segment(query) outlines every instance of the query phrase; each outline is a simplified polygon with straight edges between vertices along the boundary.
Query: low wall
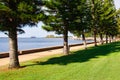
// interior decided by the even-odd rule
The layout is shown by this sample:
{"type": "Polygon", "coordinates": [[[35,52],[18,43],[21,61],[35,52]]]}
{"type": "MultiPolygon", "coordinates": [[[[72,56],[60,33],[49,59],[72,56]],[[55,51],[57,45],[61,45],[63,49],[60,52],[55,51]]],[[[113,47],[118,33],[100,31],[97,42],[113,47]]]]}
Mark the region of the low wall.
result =
{"type": "Polygon", "coordinates": [[[9,57],[9,53],[5,52],[1,53],[0,54],[0,58],[2,58],[9,57]]]}
{"type": "MultiPolygon", "coordinates": [[[[25,50],[18,51],[19,55],[29,54],[32,53],[45,51],[50,50],[59,49],[64,47],[62,46],[55,46],[53,47],[41,48],[37,49],[25,50]]],[[[9,57],[9,53],[7,52],[2,52],[4,53],[0,53],[0,58],[2,58],[9,57]]],[[[84,45],[82,43],[80,44],[74,44],[68,46],[70,47],[79,46],[84,45]]],[[[89,42],[91,43],[86,43],[89,44],[93,44],[95,42],[89,42]]]]}

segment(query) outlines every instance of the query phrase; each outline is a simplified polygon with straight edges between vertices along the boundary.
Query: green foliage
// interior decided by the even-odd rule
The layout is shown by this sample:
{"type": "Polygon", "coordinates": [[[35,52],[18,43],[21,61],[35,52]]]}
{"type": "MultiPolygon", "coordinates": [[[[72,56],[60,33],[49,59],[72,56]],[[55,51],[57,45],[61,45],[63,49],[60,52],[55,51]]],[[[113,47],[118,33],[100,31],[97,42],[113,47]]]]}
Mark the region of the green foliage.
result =
{"type": "Polygon", "coordinates": [[[52,1],[54,0],[50,0],[45,2],[47,8],[46,13],[49,13],[47,14],[46,15],[46,20],[45,18],[43,22],[45,23],[46,28],[43,29],[46,29],[47,27],[47,26],[50,26],[52,28],[50,28],[48,27],[48,28],[47,31],[48,31],[48,29],[50,29],[52,30],[49,30],[50,31],[54,31],[53,30],[57,32],[55,33],[62,33],[62,35],[64,30],[66,30],[63,28],[68,27],[66,28],[71,29],[73,25],[72,22],[73,24],[74,17],[75,15],[73,14],[75,14],[78,3],[76,0],[72,1],[62,0],[58,0],[52,1]]]}
{"type": "Polygon", "coordinates": [[[95,16],[92,18],[95,18],[91,20],[92,22],[91,21],[92,25],[91,23],[91,29],[94,29],[92,30],[96,29],[97,33],[99,33],[115,36],[117,33],[118,35],[118,29],[116,15],[116,11],[115,7],[114,2],[113,0],[91,0],[95,2],[94,3],[91,8],[91,9],[93,12],[92,11],[92,16],[95,16]]]}
{"type": "Polygon", "coordinates": [[[20,69],[7,71],[3,70],[1,70],[0,75],[0,80],[39,80],[37,79],[42,80],[119,80],[120,78],[119,74],[120,74],[120,54],[120,42],[115,42],[117,43],[113,43],[101,46],[88,48],[87,50],[81,50],[74,52],[70,55],[66,56],[55,55],[55,56],[38,59],[30,61],[21,64],[24,66],[27,66],[25,67],[20,69]]]}
{"type": "Polygon", "coordinates": [[[41,14],[42,14],[41,6],[42,6],[41,0],[0,0],[0,31],[4,31],[6,35],[7,34],[9,38],[10,51],[8,52],[10,52],[9,55],[10,59],[9,68],[11,69],[15,68],[19,68],[20,67],[19,62],[18,55],[18,51],[17,36],[18,33],[17,32],[18,30],[20,35],[21,34],[25,32],[22,30],[22,26],[23,27],[26,25],[32,26],[37,24],[36,23],[41,19],[41,15],[40,17],[37,17],[41,14]]]}
{"type": "Polygon", "coordinates": [[[114,3],[107,0],[105,0],[105,4],[103,6],[103,11],[104,11],[101,16],[101,18],[102,26],[105,26],[101,28],[105,29],[103,30],[105,34],[111,35],[115,36],[114,35],[118,34],[118,29],[116,16],[115,13],[116,15],[116,10],[114,5],[112,4],[114,3]],[[109,10],[108,8],[109,6],[109,10]],[[114,33],[113,31],[114,29],[114,33]],[[108,27],[109,27],[109,28],[108,29],[108,27]]]}
{"type": "Polygon", "coordinates": [[[24,2],[20,2],[18,6],[18,12],[22,12],[27,13],[27,12],[31,13],[34,9],[34,7],[24,2]]]}
{"type": "Polygon", "coordinates": [[[41,1],[42,0],[30,0],[32,1],[24,0],[11,0],[13,1],[7,0],[1,0],[0,3],[0,22],[1,28],[0,30],[7,31],[12,27],[17,27],[17,28],[19,27],[20,28],[26,25],[32,26],[34,25],[42,18],[40,14],[42,14],[41,5],[43,5],[41,1]],[[39,3],[41,4],[38,4],[39,3]]]}
{"type": "Polygon", "coordinates": [[[91,14],[90,16],[91,12],[89,5],[89,2],[88,4],[87,0],[83,0],[79,1],[79,3],[77,6],[76,4],[77,8],[78,9],[75,9],[74,19],[75,18],[73,21],[73,25],[74,25],[70,31],[70,32],[79,37],[82,33],[83,32],[85,32],[89,30],[90,28],[89,29],[90,25],[89,27],[91,19],[91,14]]]}
{"type": "Polygon", "coordinates": [[[120,9],[116,11],[116,15],[117,21],[117,25],[119,29],[118,28],[120,34],[120,9]]]}
{"type": "Polygon", "coordinates": [[[1,3],[0,4],[0,10],[1,14],[3,12],[9,12],[10,10],[8,7],[1,3]]]}

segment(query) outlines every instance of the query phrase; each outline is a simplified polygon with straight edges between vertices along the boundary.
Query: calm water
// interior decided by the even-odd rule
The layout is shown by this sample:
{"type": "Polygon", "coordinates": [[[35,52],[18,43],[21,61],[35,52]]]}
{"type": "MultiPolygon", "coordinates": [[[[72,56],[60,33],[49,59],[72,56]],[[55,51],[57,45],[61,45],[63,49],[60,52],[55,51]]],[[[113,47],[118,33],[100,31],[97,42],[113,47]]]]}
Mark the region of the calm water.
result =
{"type": "MultiPolygon", "coordinates": [[[[41,48],[55,46],[63,45],[63,39],[61,38],[18,38],[18,44],[19,50],[24,50],[28,49],[41,48]]],[[[0,38],[0,52],[8,52],[9,49],[8,38],[0,38]]],[[[75,40],[69,39],[69,44],[73,44],[82,43],[82,41],[80,40],[75,40]]]]}
{"type": "MultiPolygon", "coordinates": [[[[18,49],[21,50],[33,49],[38,48],[42,48],[54,46],[59,46],[63,45],[63,39],[61,38],[18,38],[18,49]]],[[[9,38],[0,38],[0,52],[8,52],[9,50],[9,43],[7,42],[9,42],[8,39],[9,38]]],[[[68,40],[69,44],[73,44],[82,43],[82,41],[80,40],[76,40],[70,39],[68,40]]]]}

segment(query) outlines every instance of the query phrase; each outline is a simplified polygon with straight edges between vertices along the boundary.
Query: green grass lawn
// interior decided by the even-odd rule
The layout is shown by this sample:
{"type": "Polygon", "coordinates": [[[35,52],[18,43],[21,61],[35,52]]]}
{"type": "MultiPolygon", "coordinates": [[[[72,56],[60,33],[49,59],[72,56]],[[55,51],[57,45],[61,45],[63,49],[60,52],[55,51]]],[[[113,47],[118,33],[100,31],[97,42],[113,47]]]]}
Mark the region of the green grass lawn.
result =
{"type": "Polygon", "coordinates": [[[115,42],[117,43],[113,43],[101,46],[96,47],[92,47],[86,50],[82,50],[74,52],[73,51],[71,55],[65,56],[57,55],[40,59],[38,59],[22,63],[23,64],[21,65],[26,67],[16,70],[5,70],[7,71],[1,70],[0,75],[0,80],[120,80],[120,42],[115,42]]]}

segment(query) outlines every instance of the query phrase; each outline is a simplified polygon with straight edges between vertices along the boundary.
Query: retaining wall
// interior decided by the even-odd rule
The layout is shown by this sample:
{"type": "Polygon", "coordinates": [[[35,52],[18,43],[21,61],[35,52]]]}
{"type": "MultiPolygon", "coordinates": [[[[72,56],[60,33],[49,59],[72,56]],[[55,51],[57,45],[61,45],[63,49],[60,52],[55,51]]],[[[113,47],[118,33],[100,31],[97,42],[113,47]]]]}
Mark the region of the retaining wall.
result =
{"type": "MultiPolygon", "coordinates": [[[[19,55],[29,54],[32,53],[45,51],[57,49],[63,48],[63,46],[56,46],[52,47],[42,48],[37,49],[25,50],[18,51],[19,55]]],[[[7,52],[2,52],[4,53],[0,53],[0,58],[2,58],[9,57],[9,53],[7,52]]],[[[74,44],[68,46],[70,47],[79,46],[84,45],[82,43],[80,44],[74,44]]],[[[95,42],[89,42],[91,43],[86,43],[89,44],[93,44],[95,42]]]]}

